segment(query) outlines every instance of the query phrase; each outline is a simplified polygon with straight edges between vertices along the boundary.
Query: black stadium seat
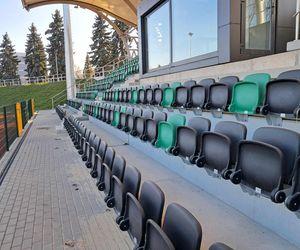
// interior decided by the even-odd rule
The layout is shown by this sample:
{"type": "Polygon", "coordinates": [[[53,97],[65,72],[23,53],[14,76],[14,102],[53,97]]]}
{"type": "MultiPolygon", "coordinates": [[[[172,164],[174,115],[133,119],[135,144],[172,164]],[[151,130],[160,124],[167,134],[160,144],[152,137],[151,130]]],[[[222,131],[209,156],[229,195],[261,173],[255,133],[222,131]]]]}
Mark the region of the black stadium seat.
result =
{"type": "Polygon", "coordinates": [[[233,249],[223,243],[217,242],[210,246],[209,250],[233,250],[233,249]]]}
{"type": "Polygon", "coordinates": [[[81,141],[80,148],[78,152],[81,156],[82,155],[86,152],[86,142],[88,142],[91,134],[91,130],[87,129],[87,130],[85,134],[81,139],[82,139],[81,141]]]}
{"type": "Polygon", "coordinates": [[[134,167],[130,166],[126,166],[124,173],[123,179],[123,183],[120,179],[115,176],[112,177],[112,187],[111,196],[107,201],[107,206],[110,208],[114,208],[114,209],[117,214],[116,222],[119,224],[119,223],[122,218],[124,214],[125,204],[126,194],[129,193],[133,194],[134,197],[137,197],[139,191],[141,179],[141,175],[139,171],[134,167]]]}
{"type": "Polygon", "coordinates": [[[208,79],[202,79],[202,80],[198,82],[198,85],[204,86],[205,88],[205,103],[207,102],[209,94],[209,89],[211,85],[215,84],[215,79],[211,78],[206,78],[208,79]]]}
{"type": "Polygon", "coordinates": [[[146,104],[150,104],[150,106],[153,102],[154,96],[154,90],[160,86],[157,84],[153,85],[151,85],[150,88],[146,88],[145,93],[146,100],[145,102],[146,104]]]}
{"type": "Polygon", "coordinates": [[[283,190],[283,168],[284,164],[282,151],[276,147],[269,144],[257,141],[242,141],[239,145],[239,150],[237,162],[235,168],[233,172],[230,176],[232,183],[237,184],[241,183],[246,186],[254,190],[260,190],[260,192],[270,198],[273,202],[278,203],[282,203],[285,199],[285,193],[281,190],[283,190]]]}
{"type": "Polygon", "coordinates": [[[298,157],[295,163],[294,174],[292,182],[292,187],[291,185],[290,191],[286,200],[285,199],[285,204],[288,209],[292,211],[298,211],[300,208],[300,157],[298,157]]]}
{"type": "Polygon", "coordinates": [[[114,161],[115,155],[115,151],[113,148],[109,147],[106,150],[105,155],[103,159],[98,159],[99,161],[97,166],[97,170],[96,171],[92,170],[90,173],[93,178],[97,178],[97,183],[99,183],[103,182],[103,171],[104,165],[111,169],[114,161]]]}
{"type": "Polygon", "coordinates": [[[158,112],[154,114],[153,119],[147,119],[145,123],[145,131],[141,138],[144,141],[148,141],[152,143],[154,143],[157,138],[158,132],[158,123],[161,121],[166,121],[167,119],[167,114],[164,112],[158,112]]]}
{"type": "Polygon", "coordinates": [[[140,250],[175,250],[175,248],[173,244],[165,233],[154,221],[150,220],[148,220],[146,224],[146,228],[145,243],[143,247],[137,249],[140,250]]]}
{"type": "Polygon", "coordinates": [[[162,228],[163,230],[171,241],[176,249],[185,250],[183,249],[194,250],[199,250],[201,245],[202,235],[202,231],[200,223],[197,220],[190,212],[178,204],[173,203],[168,206],[165,215],[164,223],[162,228]]]}
{"type": "Polygon", "coordinates": [[[137,105],[138,104],[145,104],[146,102],[146,90],[149,89],[150,89],[150,85],[146,85],[144,88],[140,88],[138,91],[137,105]]]}
{"type": "Polygon", "coordinates": [[[144,109],[141,117],[136,117],[136,121],[135,128],[131,131],[131,135],[135,136],[139,136],[139,137],[144,134],[145,128],[145,124],[147,119],[152,119],[153,117],[153,111],[149,109],[144,109]]]}
{"type": "Polygon", "coordinates": [[[129,132],[130,132],[135,129],[136,119],[137,117],[141,117],[142,115],[142,111],[143,113],[142,109],[136,108],[135,108],[132,115],[128,115],[127,120],[127,126],[124,128],[123,129],[126,133],[129,132]]]}
{"type": "Polygon", "coordinates": [[[126,111],[125,113],[121,112],[120,115],[120,121],[118,125],[118,129],[122,129],[127,127],[127,122],[128,116],[133,114],[134,110],[132,107],[127,107],[126,111]]]}
{"type": "Polygon", "coordinates": [[[92,132],[91,131],[90,135],[85,142],[85,145],[83,151],[82,159],[83,161],[87,161],[88,159],[88,154],[91,146],[93,142],[95,137],[96,137],[96,134],[92,132]]]}
{"type": "Polygon", "coordinates": [[[134,248],[141,247],[144,243],[144,237],[145,233],[146,221],[149,219],[153,220],[156,224],[160,225],[161,221],[165,198],[163,193],[159,187],[155,183],[148,181],[143,183],[140,194],[139,200],[131,194],[127,192],[126,200],[126,204],[124,214],[119,224],[120,229],[123,231],[128,231],[129,234],[135,245],[134,248]]]}
{"type": "Polygon", "coordinates": [[[90,168],[91,168],[93,161],[93,160],[95,157],[100,145],[101,141],[100,137],[99,136],[95,136],[88,150],[88,158],[86,164],[87,167],[90,168]]]}
{"type": "Polygon", "coordinates": [[[196,85],[196,83],[194,80],[190,80],[183,83],[183,85],[179,86],[175,89],[175,99],[172,106],[177,107],[187,107],[189,102],[190,102],[191,90],[192,87],[196,85]]]}
{"type": "Polygon", "coordinates": [[[206,90],[204,86],[200,85],[193,85],[191,89],[191,94],[190,101],[187,105],[188,108],[198,108],[202,109],[204,106],[206,102],[206,90]]]}
{"type": "Polygon", "coordinates": [[[294,70],[291,70],[283,72],[278,75],[277,79],[293,79],[300,80],[300,70],[298,69],[294,70]]]}
{"type": "Polygon", "coordinates": [[[184,158],[187,158],[190,163],[194,164],[200,149],[201,145],[201,141],[202,133],[210,130],[211,124],[210,120],[200,117],[193,117],[188,122],[187,126],[179,126],[177,129],[177,133],[175,147],[172,148],[170,152],[176,156],[180,156],[184,158]]]}

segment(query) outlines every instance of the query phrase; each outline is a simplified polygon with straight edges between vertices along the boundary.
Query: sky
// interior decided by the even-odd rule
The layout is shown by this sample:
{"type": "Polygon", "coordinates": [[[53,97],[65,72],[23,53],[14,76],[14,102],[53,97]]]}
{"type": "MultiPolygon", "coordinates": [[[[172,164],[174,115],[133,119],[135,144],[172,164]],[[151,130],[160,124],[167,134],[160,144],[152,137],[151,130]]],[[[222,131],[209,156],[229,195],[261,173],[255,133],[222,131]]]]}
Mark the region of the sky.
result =
{"type": "MultiPolygon", "coordinates": [[[[36,25],[39,34],[41,34],[45,48],[49,44],[44,34],[52,20],[52,14],[57,8],[63,15],[63,6],[60,4],[52,4],[34,8],[29,11],[23,8],[22,0],[0,0],[0,41],[2,41],[2,36],[7,32],[15,48],[16,52],[25,52],[26,35],[28,34],[28,29],[32,22],[36,25]]],[[[92,31],[92,26],[94,22],[95,14],[94,12],[80,8],[75,8],[71,4],[70,9],[71,14],[72,36],[73,40],[74,62],[75,67],[78,66],[83,69],[86,54],[90,49],[89,45],[93,42],[91,41],[92,31]]]]}

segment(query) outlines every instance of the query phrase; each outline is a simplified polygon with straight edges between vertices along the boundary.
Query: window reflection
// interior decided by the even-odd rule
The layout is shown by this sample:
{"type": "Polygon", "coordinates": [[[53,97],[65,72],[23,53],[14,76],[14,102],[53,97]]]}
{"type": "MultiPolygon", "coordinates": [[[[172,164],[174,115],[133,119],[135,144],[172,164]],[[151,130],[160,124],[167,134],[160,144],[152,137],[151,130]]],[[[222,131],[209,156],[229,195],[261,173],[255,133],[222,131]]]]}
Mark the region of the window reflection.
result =
{"type": "Polygon", "coordinates": [[[170,64],[170,33],[169,10],[169,2],[167,2],[154,12],[150,14],[146,17],[147,43],[148,51],[148,68],[149,70],[170,64]]]}
{"type": "Polygon", "coordinates": [[[173,48],[173,60],[174,62],[197,56],[212,52],[217,51],[217,0],[191,0],[187,1],[177,0],[172,0],[172,34],[173,38],[172,42],[173,48]]]}

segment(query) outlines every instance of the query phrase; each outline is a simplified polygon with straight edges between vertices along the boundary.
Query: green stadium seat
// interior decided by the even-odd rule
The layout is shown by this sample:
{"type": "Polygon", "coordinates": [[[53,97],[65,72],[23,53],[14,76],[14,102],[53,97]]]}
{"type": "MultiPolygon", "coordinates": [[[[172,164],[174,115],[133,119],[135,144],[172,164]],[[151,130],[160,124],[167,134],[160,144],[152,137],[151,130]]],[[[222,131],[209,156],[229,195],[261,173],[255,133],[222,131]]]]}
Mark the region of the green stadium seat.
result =
{"type": "Polygon", "coordinates": [[[117,127],[119,125],[120,117],[120,113],[125,113],[126,111],[126,107],[121,107],[120,111],[114,111],[113,121],[112,121],[111,125],[115,127],[117,127]]]}
{"type": "Polygon", "coordinates": [[[170,87],[165,88],[163,92],[163,98],[161,104],[162,107],[171,107],[175,99],[175,91],[177,87],[181,86],[181,83],[179,82],[173,82],[170,87]]]}
{"type": "Polygon", "coordinates": [[[176,139],[176,131],[178,126],[184,126],[186,122],[186,117],[182,115],[178,114],[177,114],[168,118],[167,122],[163,121],[159,123],[158,128],[158,137],[156,142],[155,145],[156,148],[162,148],[168,151],[175,145],[176,139]]]}
{"type": "Polygon", "coordinates": [[[138,91],[139,90],[135,89],[133,91],[132,89],[130,103],[132,104],[136,104],[138,99],[138,91]]]}

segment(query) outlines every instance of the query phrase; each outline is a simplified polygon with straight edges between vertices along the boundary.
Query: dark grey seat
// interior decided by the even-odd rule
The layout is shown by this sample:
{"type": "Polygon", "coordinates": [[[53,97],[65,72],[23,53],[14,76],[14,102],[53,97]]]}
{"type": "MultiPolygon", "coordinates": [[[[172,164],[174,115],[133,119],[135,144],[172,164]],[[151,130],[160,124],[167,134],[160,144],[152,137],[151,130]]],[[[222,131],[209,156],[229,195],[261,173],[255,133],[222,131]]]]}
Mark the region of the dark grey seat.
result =
{"type": "Polygon", "coordinates": [[[154,97],[152,102],[151,105],[160,105],[161,101],[162,103],[163,96],[163,92],[165,88],[169,87],[169,84],[168,83],[164,83],[162,84],[158,87],[154,89],[153,93],[154,97]]]}
{"type": "Polygon", "coordinates": [[[291,211],[298,211],[300,208],[300,157],[298,157],[295,163],[295,165],[294,169],[295,169],[292,181],[292,185],[289,191],[290,191],[286,200],[285,199],[285,204],[287,208],[291,211]]]}
{"type": "Polygon", "coordinates": [[[230,91],[229,87],[225,84],[221,83],[216,83],[212,85],[211,85],[209,89],[209,94],[207,102],[205,105],[205,109],[212,110],[216,109],[227,110],[227,108],[231,101],[230,96],[230,91]]]}
{"type": "Polygon", "coordinates": [[[168,206],[166,212],[163,226],[162,228],[176,249],[180,249],[181,250],[185,249],[194,250],[199,250],[201,245],[202,235],[202,231],[201,226],[197,219],[187,210],[178,204],[173,203],[168,206]]]}
{"type": "Polygon", "coordinates": [[[215,84],[215,79],[211,78],[205,78],[207,79],[203,79],[197,83],[199,84],[197,85],[200,85],[204,87],[205,89],[205,103],[207,102],[209,94],[209,89],[211,85],[215,84]]]}
{"type": "Polygon", "coordinates": [[[99,158],[97,159],[98,161],[97,168],[95,169],[93,168],[90,173],[93,178],[97,178],[97,182],[100,183],[103,181],[103,166],[106,165],[111,169],[113,164],[115,155],[115,150],[112,148],[107,146],[105,154],[103,158],[99,158]]]}
{"type": "Polygon", "coordinates": [[[233,250],[232,248],[224,244],[225,243],[215,242],[217,243],[212,244],[209,249],[210,250],[233,250]]]}
{"type": "Polygon", "coordinates": [[[264,115],[271,113],[291,115],[297,118],[300,118],[300,81],[295,79],[279,79],[271,81],[267,84],[266,90],[266,94],[265,98],[264,105],[261,109],[261,113],[264,115]]]}
{"type": "Polygon", "coordinates": [[[144,109],[141,117],[136,117],[136,120],[135,129],[131,131],[131,135],[134,136],[140,136],[144,134],[145,128],[145,124],[147,119],[152,119],[153,117],[153,111],[149,109],[144,109]]]}
{"type": "Polygon", "coordinates": [[[149,219],[153,220],[156,224],[160,225],[162,216],[163,209],[165,198],[163,193],[159,187],[155,183],[148,181],[143,183],[140,194],[139,200],[131,194],[127,192],[126,200],[126,204],[124,214],[119,224],[120,229],[123,231],[128,231],[131,238],[134,242],[134,249],[141,247],[144,243],[145,229],[146,225],[146,221],[149,219]]]}
{"type": "Polygon", "coordinates": [[[232,183],[237,184],[241,183],[251,189],[256,190],[258,187],[261,191],[261,193],[269,197],[272,201],[276,203],[280,203],[284,202],[286,196],[283,190],[283,168],[284,164],[282,151],[278,148],[269,144],[263,142],[255,141],[242,141],[239,145],[239,151],[237,161],[235,168],[233,172],[230,176],[232,183]]]}
{"type": "Polygon", "coordinates": [[[160,86],[157,84],[153,85],[150,85],[150,88],[146,88],[145,93],[145,97],[146,99],[145,104],[150,104],[150,106],[153,102],[154,96],[154,90],[160,86]]]}
{"type": "Polygon", "coordinates": [[[188,122],[187,126],[181,126],[177,127],[175,148],[174,146],[170,151],[174,156],[180,156],[184,158],[188,158],[189,162],[195,165],[195,159],[196,161],[201,145],[201,138],[203,133],[210,130],[211,124],[210,120],[200,117],[193,117],[188,122]]]}
{"type": "Polygon", "coordinates": [[[85,161],[89,160],[88,159],[88,155],[93,142],[96,136],[95,133],[91,132],[89,137],[85,142],[85,143],[83,151],[84,152],[82,156],[82,160],[85,161]]]}
{"type": "Polygon", "coordinates": [[[154,143],[157,138],[158,132],[158,123],[161,121],[166,121],[167,119],[167,114],[164,112],[158,112],[154,114],[153,119],[147,119],[145,122],[145,129],[144,133],[141,137],[142,140],[144,141],[148,141],[152,143],[154,143]]]}
{"type": "Polygon", "coordinates": [[[128,116],[133,114],[134,110],[132,107],[127,107],[126,111],[125,113],[121,112],[120,115],[120,121],[118,125],[118,129],[122,129],[127,127],[127,122],[128,116]]]}
{"type": "Polygon", "coordinates": [[[119,223],[123,216],[124,215],[125,205],[126,194],[129,193],[133,194],[134,197],[137,197],[139,191],[141,179],[141,175],[139,171],[139,170],[134,167],[130,166],[126,166],[124,173],[123,180],[123,182],[118,178],[115,176],[112,177],[111,196],[106,202],[107,202],[107,206],[110,208],[114,208],[115,211],[117,215],[116,221],[119,225],[119,223]]]}
{"type": "Polygon", "coordinates": [[[91,134],[91,132],[88,128],[85,134],[81,139],[80,148],[78,151],[79,154],[82,155],[86,152],[86,142],[88,142],[91,134]]]}
{"type": "Polygon", "coordinates": [[[109,124],[112,122],[113,118],[114,111],[116,107],[115,105],[111,105],[109,108],[109,109],[106,110],[105,118],[105,122],[109,124]]]}
{"type": "Polygon", "coordinates": [[[137,104],[145,104],[146,102],[146,93],[147,89],[151,89],[150,86],[151,85],[146,85],[145,87],[138,90],[138,93],[137,104]]]}
{"type": "Polygon", "coordinates": [[[283,72],[278,75],[277,79],[291,79],[300,80],[300,70],[298,69],[294,70],[291,70],[283,72]]]}
{"type": "Polygon", "coordinates": [[[282,128],[274,127],[263,127],[256,130],[253,136],[253,140],[254,140],[270,144],[278,148],[282,151],[283,155],[283,165],[284,163],[283,172],[283,182],[286,184],[290,184],[293,176],[294,170],[294,164],[296,160],[300,154],[300,134],[294,131],[282,128]]]}
{"type": "Polygon", "coordinates": [[[126,90],[125,88],[122,92],[122,102],[128,102],[127,88],[126,90]]]}
{"type": "Polygon", "coordinates": [[[143,113],[142,109],[136,108],[135,108],[133,113],[132,115],[128,115],[127,120],[127,126],[124,128],[122,129],[127,133],[133,131],[135,129],[136,119],[137,117],[141,117],[142,115],[142,111],[143,113]]]}
{"type": "Polygon", "coordinates": [[[200,85],[194,85],[196,86],[192,86],[190,92],[191,90],[191,94],[190,101],[187,105],[188,108],[201,108],[201,110],[204,106],[206,101],[206,91],[204,86],[200,85]]]}
{"type": "Polygon", "coordinates": [[[179,86],[175,89],[175,98],[173,103],[172,106],[177,107],[187,107],[189,102],[190,102],[191,90],[192,87],[196,85],[196,83],[194,80],[190,80],[183,83],[183,85],[179,86]]]}
{"type": "Polygon", "coordinates": [[[101,141],[101,140],[99,136],[95,136],[93,140],[91,145],[89,146],[88,151],[88,157],[87,161],[85,165],[89,168],[91,168],[93,159],[94,159],[99,148],[101,141]]]}
{"type": "Polygon", "coordinates": [[[105,197],[105,202],[111,195],[111,190],[112,176],[116,176],[121,182],[123,181],[123,177],[125,169],[126,163],[125,159],[121,156],[117,155],[116,154],[111,168],[106,164],[103,165],[103,179],[101,182],[97,183],[98,188],[100,191],[104,191],[105,197]]]}
{"type": "MultiPolygon", "coordinates": [[[[95,172],[97,171],[98,165],[98,164],[102,164],[103,160],[104,159],[107,148],[107,143],[103,140],[101,140],[99,147],[94,158],[92,158],[91,167],[92,171],[95,172]]],[[[87,165],[88,169],[90,166],[91,165],[87,165]]]]}
{"type": "Polygon", "coordinates": [[[150,220],[148,220],[146,224],[146,226],[145,245],[142,247],[138,248],[138,250],[165,250],[175,250],[175,248],[173,244],[165,233],[154,221],[150,220]]]}

